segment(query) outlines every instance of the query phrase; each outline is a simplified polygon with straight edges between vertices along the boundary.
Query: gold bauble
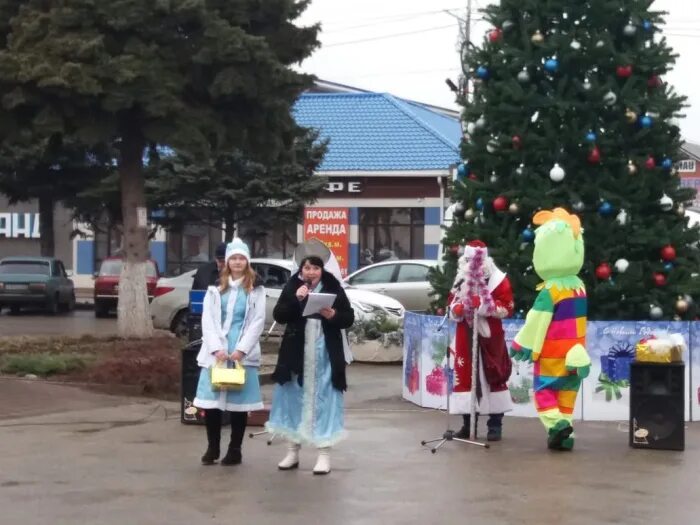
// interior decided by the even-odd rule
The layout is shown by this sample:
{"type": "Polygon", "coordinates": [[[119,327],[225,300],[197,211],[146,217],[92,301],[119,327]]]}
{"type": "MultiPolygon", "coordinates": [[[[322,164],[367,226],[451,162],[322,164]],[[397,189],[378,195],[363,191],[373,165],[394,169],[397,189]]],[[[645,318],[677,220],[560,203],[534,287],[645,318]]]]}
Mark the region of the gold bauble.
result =
{"type": "Polygon", "coordinates": [[[474,209],[469,208],[464,214],[464,218],[467,220],[470,220],[474,218],[476,214],[474,209]]]}
{"type": "Polygon", "coordinates": [[[531,42],[534,44],[538,45],[543,43],[544,41],[544,37],[540,31],[536,29],[536,31],[531,38],[531,42]]]}
{"type": "Polygon", "coordinates": [[[630,124],[637,122],[638,116],[635,112],[630,109],[627,109],[625,116],[627,120],[630,124]]]}
{"type": "Polygon", "coordinates": [[[688,302],[684,299],[683,298],[679,298],[676,303],[675,306],[676,311],[680,314],[684,314],[688,311],[689,307],[689,306],[688,302]]]}
{"type": "Polygon", "coordinates": [[[509,212],[514,215],[518,214],[520,210],[519,205],[516,203],[511,203],[509,207],[509,212]]]}

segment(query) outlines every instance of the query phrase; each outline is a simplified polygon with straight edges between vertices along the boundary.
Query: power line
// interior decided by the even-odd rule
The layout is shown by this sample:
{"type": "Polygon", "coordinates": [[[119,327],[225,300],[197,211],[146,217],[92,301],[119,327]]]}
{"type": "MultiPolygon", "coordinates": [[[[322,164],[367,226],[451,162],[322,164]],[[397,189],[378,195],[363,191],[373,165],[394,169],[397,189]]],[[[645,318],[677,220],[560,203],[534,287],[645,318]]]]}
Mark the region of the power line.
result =
{"type": "Polygon", "coordinates": [[[403,71],[387,72],[366,74],[362,75],[352,75],[352,78],[369,78],[387,76],[405,76],[419,74],[440,73],[451,72],[455,72],[459,71],[459,67],[449,67],[451,68],[421,70],[403,71]]]}
{"type": "Polygon", "coordinates": [[[452,11],[462,9],[461,5],[456,7],[439,9],[427,11],[409,13],[405,13],[380,16],[367,17],[351,20],[346,19],[334,21],[327,21],[324,23],[331,25],[337,25],[335,24],[343,25],[349,23],[370,22],[384,20],[390,20],[400,18],[419,16],[442,13],[444,11],[452,11]]]}
{"type": "Polygon", "coordinates": [[[451,14],[451,10],[442,10],[437,12],[433,12],[428,15],[413,15],[382,21],[377,21],[370,23],[359,25],[350,26],[340,29],[328,31],[323,31],[324,34],[335,34],[363,28],[380,26],[381,25],[394,24],[414,20],[420,18],[424,18],[427,16],[432,16],[442,14],[451,14]]]}
{"type": "Polygon", "coordinates": [[[336,47],[361,43],[374,41],[394,38],[429,32],[450,28],[454,28],[454,24],[449,24],[451,25],[439,26],[425,29],[385,35],[355,40],[323,45],[322,48],[336,47]]]}

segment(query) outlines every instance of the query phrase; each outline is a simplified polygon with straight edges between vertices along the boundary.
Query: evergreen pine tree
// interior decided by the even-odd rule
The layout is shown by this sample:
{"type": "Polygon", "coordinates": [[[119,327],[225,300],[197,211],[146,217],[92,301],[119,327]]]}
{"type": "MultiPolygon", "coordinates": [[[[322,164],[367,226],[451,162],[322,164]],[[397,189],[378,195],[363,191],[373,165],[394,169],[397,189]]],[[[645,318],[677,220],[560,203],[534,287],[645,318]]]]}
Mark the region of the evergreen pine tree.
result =
{"type": "Polygon", "coordinates": [[[688,229],[683,207],[693,198],[692,190],[682,188],[675,166],[682,140],[677,122],[685,101],[663,80],[676,59],[662,35],[663,13],[651,10],[653,0],[546,0],[504,0],[484,10],[484,16],[493,26],[481,47],[465,46],[466,69],[475,82],[473,101],[462,98],[465,135],[462,151],[464,160],[454,181],[455,219],[446,231],[446,271],[433,274],[433,285],[441,296],[435,303],[442,306],[456,271],[456,247],[476,237],[486,242],[497,264],[508,273],[514,286],[517,316],[530,308],[539,279],[532,268],[533,228],[530,221],[536,210],[563,207],[581,217],[585,232],[586,260],[582,273],[589,295],[589,319],[693,318],[696,310],[692,298],[698,298],[700,261],[696,245],[700,236],[697,228],[688,229]]]}

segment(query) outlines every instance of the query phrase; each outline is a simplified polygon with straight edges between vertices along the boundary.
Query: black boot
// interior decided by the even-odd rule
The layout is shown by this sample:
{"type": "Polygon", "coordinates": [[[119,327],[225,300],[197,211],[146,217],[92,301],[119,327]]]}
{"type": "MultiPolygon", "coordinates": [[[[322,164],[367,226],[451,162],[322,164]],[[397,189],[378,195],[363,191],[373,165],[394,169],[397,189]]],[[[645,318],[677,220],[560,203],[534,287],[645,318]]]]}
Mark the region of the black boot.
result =
{"type": "MultiPolygon", "coordinates": [[[[471,426],[470,422],[471,422],[470,414],[465,414],[461,417],[463,417],[463,426],[459,431],[454,434],[454,437],[461,439],[470,439],[471,426]]],[[[475,418],[478,425],[478,413],[475,418]]]]}
{"type": "Polygon", "coordinates": [[[502,421],[504,414],[500,413],[501,414],[490,414],[487,424],[488,431],[487,434],[487,441],[500,441],[502,438],[502,421]]]}
{"type": "Polygon", "coordinates": [[[214,464],[220,455],[221,420],[222,412],[216,409],[206,410],[205,418],[208,446],[204,455],[202,456],[201,461],[203,465],[210,465],[214,464]]]}
{"type": "Polygon", "coordinates": [[[239,465],[242,461],[241,447],[247,423],[248,412],[230,412],[231,424],[231,441],[228,448],[226,456],[221,461],[221,465],[239,465]]]}

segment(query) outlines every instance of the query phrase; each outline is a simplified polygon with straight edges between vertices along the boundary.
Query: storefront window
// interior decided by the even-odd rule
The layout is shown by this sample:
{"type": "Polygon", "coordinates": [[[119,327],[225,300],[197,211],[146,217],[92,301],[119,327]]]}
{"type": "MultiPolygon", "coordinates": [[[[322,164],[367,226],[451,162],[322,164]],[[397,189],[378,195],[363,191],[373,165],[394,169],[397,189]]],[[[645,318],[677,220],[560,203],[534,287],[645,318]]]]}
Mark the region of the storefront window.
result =
{"type": "Polygon", "coordinates": [[[393,209],[381,208],[362,208],[359,214],[359,222],[360,266],[388,260],[415,259],[424,258],[424,208],[397,208],[393,209]]]}
{"type": "Polygon", "coordinates": [[[297,224],[294,222],[287,222],[270,229],[262,228],[258,225],[252,222],[242,222],[239,226],[238,233],[243,240],[248,244],[251,250],[252,257],[263,258],[290,259],[293,255],[294,250],[297,244],[296,240],[297,236],[297,224]]]}

